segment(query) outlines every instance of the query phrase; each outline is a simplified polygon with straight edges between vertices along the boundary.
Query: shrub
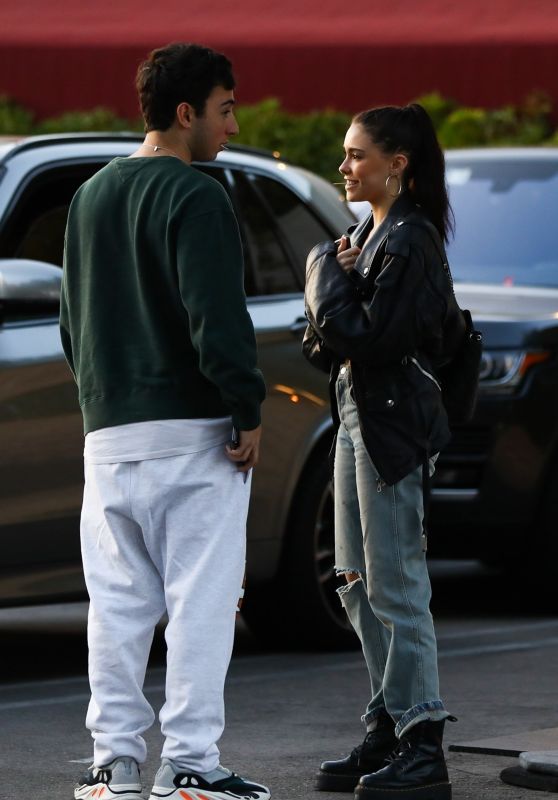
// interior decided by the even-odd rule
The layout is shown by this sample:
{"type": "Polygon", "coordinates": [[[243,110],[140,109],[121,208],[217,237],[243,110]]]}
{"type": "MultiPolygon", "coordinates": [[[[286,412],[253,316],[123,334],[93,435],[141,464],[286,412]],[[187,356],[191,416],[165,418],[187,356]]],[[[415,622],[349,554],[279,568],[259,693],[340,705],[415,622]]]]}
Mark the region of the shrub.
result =
{"type": "MultiPolygon", "coordinates": [[[[343,156],[342,143],[351,119],[349,114],[328,109],[304,114],[288,113],[274,97],[256,104],[237,107],[236,112],[240,128],[237,142],[277,153],[286,159],[314,171],[333,182],[339,179],[338,168],[343,156]]],[[[539,90],[528,95],[520,106],[506,106],[493,110],[457,106],[456,102],[433,91],[416,99],[431,115],[443,148],[491,145],[529,145],[543,143],[558,145],[558,131],[553,133],[551,124],[552,104],[548,96],[539,90]]],[[[109,109],[100,107],[87,111],[73,111],[34,124],[34,114],[6,96],[0,96],[0,134],[40,134],[81,131],[143,131],[143,124],[140,119],[128,120],[119,117],[109,109]]]]}
{"type": "Polygon", "coordinates": [[[142,130],[143,126],[137,120],[131,121],[120,118],[109,109],[102,107],[98,107],[88,111],[70,111],[56,117],[46,119],[38,124],[35,129],[35,133],[44,134],[71,132],[81,132],[94,131],[99,132],[133,130],[142,130]]]}
{"type": "Polygon", "coordinates": [[[459,108],[452,112],[443,122],[438,132],[438,136],[442,147],[449,148],[483,145],[488,144],[488,112],[482,109],[466,108],[459,108]]]}
{"type": "Polygon", "coordinates": [[[0,135],[7,135],[18,134],[25,135],[30,134],[33,130],[33,115],[29,110],[18,104],[13,100],[4,95],[0,95],[0,135]]]}
{"type": "Polygon", "coordinates": [[[498,109],[488,110],[462,107],[454,110],[443,122],[438,132],[442,146],[450,148],[489,145],[533,145],[543,143],[551,133],[551,122],[552,104],[547,95],[541,92],[535,91],[528,95],[519,107],[509,105],[498,109]]]}
{"type": "Polygon", "coordinates": [[[342,161],[342,142],[351,118],[348,114],[329,110],[307,114],[290,114],[282,109],[278,100],[273,98],[248,106],[240,106],[236,113],[240,131],[236,142],[266,149],[279,154],[285,159],[316,172],[333,181],[338,177],[337,167],[342,161]]]}
{"type": "Polygon", "coordinates": [[[423,106],[433,120],[434,127],[439,130],[445,120],[457,107],[457,103],[453,100],[444,97],[438,92],[433,92],[419,97],[413,102],[418,103],[423,106]]]}

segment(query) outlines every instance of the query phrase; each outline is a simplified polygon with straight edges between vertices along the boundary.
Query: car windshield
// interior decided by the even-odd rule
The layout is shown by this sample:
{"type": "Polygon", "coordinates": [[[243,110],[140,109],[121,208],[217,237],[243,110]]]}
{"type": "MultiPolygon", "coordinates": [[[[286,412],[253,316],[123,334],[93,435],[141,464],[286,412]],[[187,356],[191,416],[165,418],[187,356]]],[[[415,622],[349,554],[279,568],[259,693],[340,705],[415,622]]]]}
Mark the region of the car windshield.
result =
{"type": "Polygon", "coordinates": [[[558,226],[556,217],[558,206],[558,159],[528,158],[520,155],[508,159],[474,160],[447,158],[447,176],[451,201],[456,221],[455,239],[449,245],[447,250],[454,280],[511,286],[520,285],[558,287],[558,226]]]}

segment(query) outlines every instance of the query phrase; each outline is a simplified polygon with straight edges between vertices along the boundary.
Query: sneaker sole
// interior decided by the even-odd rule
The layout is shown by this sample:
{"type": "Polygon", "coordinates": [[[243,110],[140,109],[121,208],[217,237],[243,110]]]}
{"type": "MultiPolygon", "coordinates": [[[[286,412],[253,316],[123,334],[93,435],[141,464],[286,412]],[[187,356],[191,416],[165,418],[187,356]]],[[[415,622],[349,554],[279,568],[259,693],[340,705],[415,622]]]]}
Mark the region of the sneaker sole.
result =
{"type": "Polygon", "coordinates": [[[451,800],[452,796],[451,782],[414,788],[388,789],[381,789],[369,788],[357,785],[354,796],[355,800],[397,800],[398,797],[401,800],[451,800]]]}
{"type": "Polygon", "coordinates": [[[88,790],[84,790],[78,793],[74,793],[75,800],[145,800],[144,795],[139,791],[124,790],[120,792],[112,790],[105,784],[93,786],[88,790]]]}
{"type": "Polygon", "coordinates": [[[342,792],[353,792],[357,786],[361,777],[364,773],[349,775],[339,775],[323,772],[318,772],[316,776],[316,781],[315,788],[319,791],[342,792]]]}
{"type": "Polygon", "coordinates": [[[247,800],[269,800],[271,795],[268,789],[263,792],[254,793],[247,795],[241,795],[234,793],[205,790],[197,790],[190,787],[187,789],[180,789],[174,790],[169,794],[151,794],[148,800],[243,800],[244,797],[247,800]]]}

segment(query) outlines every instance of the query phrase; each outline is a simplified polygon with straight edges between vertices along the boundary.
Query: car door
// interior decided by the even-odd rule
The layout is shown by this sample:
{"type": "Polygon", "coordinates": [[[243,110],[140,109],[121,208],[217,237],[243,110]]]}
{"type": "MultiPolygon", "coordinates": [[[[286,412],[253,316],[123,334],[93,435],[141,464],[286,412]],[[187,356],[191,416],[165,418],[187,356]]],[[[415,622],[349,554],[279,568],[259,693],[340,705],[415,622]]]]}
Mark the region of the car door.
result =
{"type": "MultiPolygon", "coordinates": [[[[6,309],[0,324],[0,526],[2,534],[2,568],[14,571],[18,565],[28,566],[79,561],[79,540],[77,524],[81,504],[83,481],[83,440],[82,423],[75,384],[62,354],[58,325],[58,308],[21,308],[15,315],[6,309]]],[[[77,188],[104,163],[49,163],[23,179],[18,193],[3,217],[0,232],[0,257],[16,268],[29,260],[62,266],[64,229],[70,201],[77,188]]]]}
{"type": "MultiPolygon", "coordinates": [[[[331,237],[332,233],[293,191],[275,178],[256,170],[231,168],[226,173],[239,220],[245,255],[246,278],[245,283],[249,309],[257,335],[259,364],[266,379],[267,397],[262,409],[264,434],[261,462],[255,474],[249,521],[249,537],[251,541],[281,537],[289,500],[309,441],[329,415],[326,397],[326,377],[309,368],[301,353],[301,341],[305,326],[303,292],[306,255],[317,242],[331,237]]],[[[253,570],[259,561],[253,558],[253,570]]]]}

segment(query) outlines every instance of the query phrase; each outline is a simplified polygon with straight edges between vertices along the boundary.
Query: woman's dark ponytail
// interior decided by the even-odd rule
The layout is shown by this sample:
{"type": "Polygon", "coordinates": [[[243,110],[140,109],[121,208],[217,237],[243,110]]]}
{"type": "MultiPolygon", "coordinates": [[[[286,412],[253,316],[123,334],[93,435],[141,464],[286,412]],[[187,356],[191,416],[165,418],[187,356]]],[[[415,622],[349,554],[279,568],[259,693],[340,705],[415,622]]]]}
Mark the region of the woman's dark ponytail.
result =
{"type": "Polygon", "coordinates": [[[454,228],[454,218],[449,201],[445,179],[445,161],[431,119],[423,107],[418,104],[411,104],[402,108],[391,106],[373,109],[362,112],[355,117],[353,122],[362,125],[374,143],[387,155],[392,155],[398,152],[404,153],[410,161],[402,177],[404,189],[410,192],[439,232],[442,239],[447,243],[454,228]]]}

